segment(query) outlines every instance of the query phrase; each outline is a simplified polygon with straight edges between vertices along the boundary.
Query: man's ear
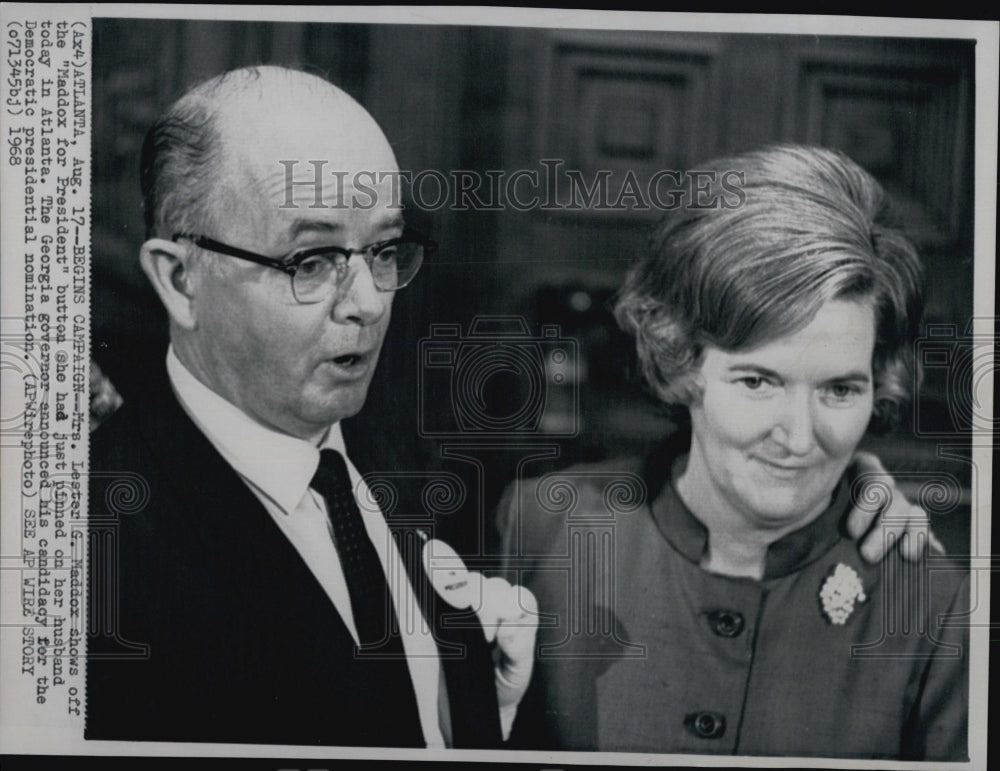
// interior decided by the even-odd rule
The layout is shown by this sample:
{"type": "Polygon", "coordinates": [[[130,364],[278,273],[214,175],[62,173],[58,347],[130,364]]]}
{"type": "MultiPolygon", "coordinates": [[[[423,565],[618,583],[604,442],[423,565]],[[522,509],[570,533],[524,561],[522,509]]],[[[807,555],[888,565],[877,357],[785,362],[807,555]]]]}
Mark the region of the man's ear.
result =
{"type": "Polygon", "coordinates": [[[174,323],[186,330],[193,330],[197,322],[195,303],[195,291],[196,283],[192,274],[191,251],[179,243],[159,238],[151,238],[143,244],[140,251],[140,265],[149,279],[174,323]]]}

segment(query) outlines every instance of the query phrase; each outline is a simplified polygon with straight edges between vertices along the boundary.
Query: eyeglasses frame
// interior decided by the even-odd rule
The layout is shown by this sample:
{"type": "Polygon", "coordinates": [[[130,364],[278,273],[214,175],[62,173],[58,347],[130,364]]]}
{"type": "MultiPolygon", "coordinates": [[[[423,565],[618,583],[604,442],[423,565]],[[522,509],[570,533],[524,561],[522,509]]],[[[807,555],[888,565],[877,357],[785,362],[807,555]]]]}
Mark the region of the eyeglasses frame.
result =
{"type": "MultiPolygon", "coordinates": [[[[388,247],[406,241],[417,242],[423,249],[421,264],[426,257],[437,249],[437,243],[414,230],[405,228],[401,236],[374,243],[357,249],[335,246],[325,246],[312,248],[292,253],[289,257],[278,259],[269,257],[247,250],[229,245],[203,235],[181,232],[172,235],[172,241],[187,240],[204,249],[228,256],[234,257],[275,269],[285,273],[294,281],[294,277],[301,263],[310,257],[324,253],[334,252],[344,256],[349,262],[351,257],[356,254],[362,255],[371,271],[373,261],[379,252],[388,247]]],[[[391,289],[383,289],[375,285],[378,291],[396,291],[409,285],[415,277],[417,270],[406,282],[391,289]]]]}

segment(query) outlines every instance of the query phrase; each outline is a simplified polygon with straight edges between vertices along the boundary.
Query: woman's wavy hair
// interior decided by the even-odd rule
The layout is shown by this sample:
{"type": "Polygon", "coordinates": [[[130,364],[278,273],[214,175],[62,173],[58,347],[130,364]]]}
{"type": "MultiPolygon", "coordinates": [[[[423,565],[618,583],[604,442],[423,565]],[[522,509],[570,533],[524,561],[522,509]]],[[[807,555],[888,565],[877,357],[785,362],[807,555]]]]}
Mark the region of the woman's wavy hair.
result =
{"type": "Polygon", "coordinates": [[[842,153],[824,148],[783,144],[699,165],[699,180],[714,180],[696,202],[714,201],[716,205],[699,209],[689,204],[668,213],[653,231],[646,255],[631,269],[615,303],[615,316],[623,330],[635,337],[642,374],[655,396],[669,405],[688,405],[700,398],[701,388],[696,372],[706,343],[728,351],[746,350],[805,328],[823,304],[834,299],[869,302],[876,312],[876,337],[873,359],[875,398],[873,428],[888,428],[920,382],[913,349],[922,313],[922,268],[914,246],[890,217],[887,195],[873,177],[842,153]]]}

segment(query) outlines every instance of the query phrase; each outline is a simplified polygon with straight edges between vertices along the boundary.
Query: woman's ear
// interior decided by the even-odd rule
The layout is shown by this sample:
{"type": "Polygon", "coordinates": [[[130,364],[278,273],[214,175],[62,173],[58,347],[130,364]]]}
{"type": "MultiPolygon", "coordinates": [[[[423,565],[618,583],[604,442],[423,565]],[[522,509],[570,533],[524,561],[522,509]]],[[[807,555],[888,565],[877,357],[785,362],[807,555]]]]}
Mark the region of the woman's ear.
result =
{"type": "Polygon", "coordinates": [[[152,284],[173,322],[186,330],[193,330],[197,323],[195,297],[196,283],[193,279],[191,250],[176,242],[160,238],[151,238],[143,244],[140,251],[140,265],[152,284]]]}

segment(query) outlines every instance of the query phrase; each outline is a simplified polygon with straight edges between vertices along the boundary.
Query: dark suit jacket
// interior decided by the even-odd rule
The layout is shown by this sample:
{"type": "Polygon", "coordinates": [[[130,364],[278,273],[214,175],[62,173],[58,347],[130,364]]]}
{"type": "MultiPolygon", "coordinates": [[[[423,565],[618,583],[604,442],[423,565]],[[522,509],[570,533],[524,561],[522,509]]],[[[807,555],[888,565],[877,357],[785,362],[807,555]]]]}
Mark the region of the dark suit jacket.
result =
{"type": "MultiPolygon", "coordinates": [[[[86,739],[240,742],[420,747],[424,744],[409,677],[393,676],[392,689],[382,688],[381,662],[358,661],[351,636],[319,583],[258,500],[182,410],[162,372],[143,397],[131,400],[93,435],[91,448],[89,606],[86,739]]],[[[438,638],[455,747],[496,747],[501,741],[491,657],[480,628],[442,624],[447,607],[438,601],[412,549],[403,549],[412,583],[438,638]]],[[[363,473],[375,463],[373,448],[351,436],[345,423],[345,440],[353,461],[363,473]]]]}

